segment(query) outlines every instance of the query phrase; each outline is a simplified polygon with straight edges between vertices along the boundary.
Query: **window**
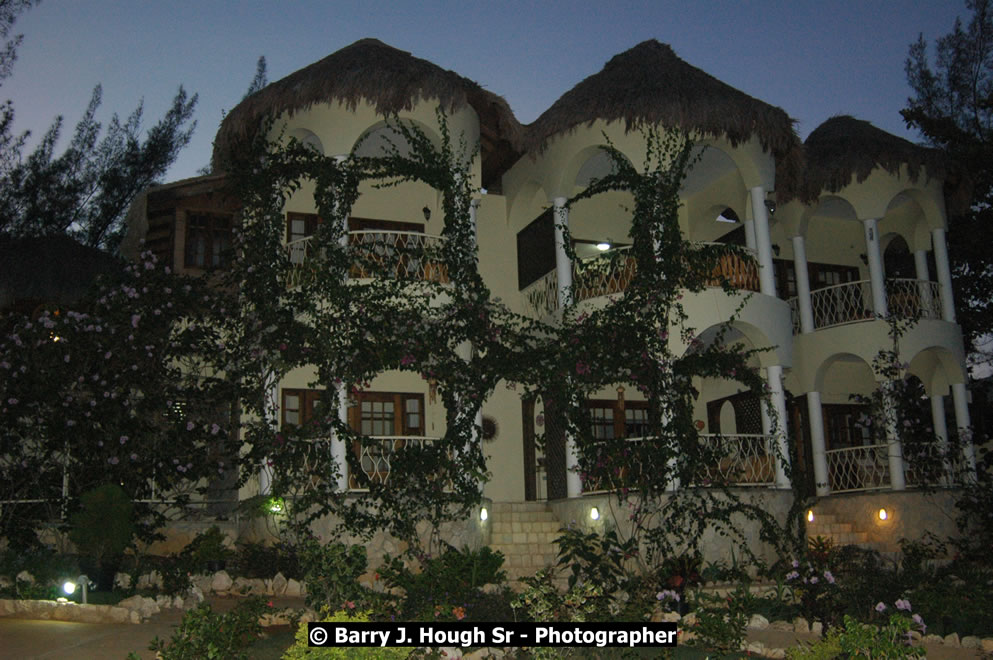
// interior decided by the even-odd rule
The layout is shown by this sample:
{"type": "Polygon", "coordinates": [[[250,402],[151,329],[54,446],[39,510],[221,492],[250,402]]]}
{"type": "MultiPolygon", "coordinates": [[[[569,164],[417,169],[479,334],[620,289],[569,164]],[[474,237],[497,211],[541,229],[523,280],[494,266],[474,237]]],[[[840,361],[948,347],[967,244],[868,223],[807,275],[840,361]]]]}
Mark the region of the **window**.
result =
{"type": "MultiPolygon", "coordinates": [[[[363,443],[356,441],[353,446],[353,451],[358,458],[363,472],[374,482],[385,483],[389,476],[391,455],[406,446],[409,441],[405,437],[424,435],[424,402],[422,394],[402,393],[360,392],[357,403],[349,408],[349,424],[362,435],[380,439],[363,443]]],[[[353,475],[349,481],[351,489],[361,487],[353,475]]]]}
{"type": "Polygon", "coordinates": [[[302,426],[316,419],[323,390],[303,389],[282,389],[281,419],[283,427],[297,427],[302,426]]]}
{"type": "Polygon", "coordinates": [[[591,434],[595,440],[607,440],[617,438],[636,438],[645,436],[648,432],[647,403],[642,401],[627,401],[619,400],[588,400],[587,405],[590,414],[591,434]]]}
{"type": "Polygon", "coordinates": [[[866,424],[859,421],[870,413],[866,406],[855,404],[822,404],[826,440],[826,446],[827,450],[862,446],[872,444],[872,439],[866,424]]]}
{"type": "Polygon", "coordinates": [[[185,266],[195,268],[206,268],[223,266],[227,261],[227,254],[231,246],[232,217],[228,215],[220,215],[197,213],[188,213],[186,220],[185,266]]]}
{"type": "Polygon", "coordinates": [[[555,233],[552,209],[548,209],[540,215],[517,234],[517,260],[519,289],[522,290],[545,275],[556,267],[555,233]]]}
{"type": "Polygon", "coordinates": [[[315,214],[293,213],[287,213],[287,243],[289,247],[291,264],[303,264],[307,254],[307,246],[303,239],[310,237],[316,232],[317,226],[321,223],[321,219],[315,214]]]}

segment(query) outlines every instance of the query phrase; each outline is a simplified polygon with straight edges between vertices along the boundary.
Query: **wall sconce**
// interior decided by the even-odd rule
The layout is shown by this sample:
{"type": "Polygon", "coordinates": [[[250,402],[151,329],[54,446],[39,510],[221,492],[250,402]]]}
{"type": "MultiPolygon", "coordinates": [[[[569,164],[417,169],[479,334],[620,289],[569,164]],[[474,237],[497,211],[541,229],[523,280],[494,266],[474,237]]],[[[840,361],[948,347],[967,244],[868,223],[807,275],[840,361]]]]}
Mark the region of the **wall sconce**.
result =
{"type": "Polygon", "coordinates": [[[807,520],[810,524],[814,522],[814,513],[812,510],[808,510],[807,515],[807,520]]]}
{"type": "Polygon", "coordinates": [[[774,215],[776,211],[777,207],[775,202],[771,200],[765,200],[765,205],[768,211],[769,215],[774,215]]]}
{"type": "Polygon", "coordinates": [[[422,210],[422,213],[424,217],[425,221],[429,221],[431,216],[431,211],[429,207],[425,206],[424,206],[422,210]]]}
{"type": "Polygon", "coordinates": [[[877,514],[880,521],[885,521],[889,518],[889,514],[885,508],[880,508],[877,514]]]}
{"type": "Polygon", "coordinates": [[[481,521],[485,522],[488,518],[488,511],[486,507],[482,507],[480,510],[479,515],[480,521],[481,521]]]}
{"type": "Polygon", "coordinates": [[[780,256],[781,248],[778,244],[772,244],[772,250],[776,257],[780,256]]]}
{"type": "Polygon", "coordinates": [[[866,254],[862,253],[858,255],[860,259],[864,265],[868,265],[868,258],[866,254]]]}
{"type": "Polygon", "coordinates": [[[599,509],[595,506],[591,508],[590,512],[590,516],[591,520],[595,521],[599,520],[600,516],[599,509]]]}

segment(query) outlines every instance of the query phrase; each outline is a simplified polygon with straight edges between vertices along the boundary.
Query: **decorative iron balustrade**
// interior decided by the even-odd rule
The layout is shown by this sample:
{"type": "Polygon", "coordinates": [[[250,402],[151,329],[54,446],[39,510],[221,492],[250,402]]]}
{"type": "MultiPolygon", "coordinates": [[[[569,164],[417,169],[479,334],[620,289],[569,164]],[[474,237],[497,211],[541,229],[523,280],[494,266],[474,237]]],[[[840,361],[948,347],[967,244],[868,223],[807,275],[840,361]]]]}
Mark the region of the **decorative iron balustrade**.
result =
{"type": "Polygon", "coordinates": [[[636,260],[627,253],[631,246],[624,246],[596,256],[581,260],[573,265],[573,296],[575,302],[608,295],[623,293],[634,277],[636,270],[636,260]]]}
{"type": "MultiPolygon", "coordinates": [[[[352,262],[348,276],[357,279],[380,277],[443,283],[448,283],[448,272],[441,253],[444,238],[417,232],[405,231],[360,230],[348,232],[348,247],[352,262]]],[[[288,278],[288,286],[295,287],[310,281],[314,273],[311,263],[317,246],[310,236],[289,243],[286,247],[292,268],[288,278]]]]}
{"type": "Polygon", "coordinates": [[[830,450],[826,452],[829,482],[832,493],[885,489],[890,487],[889,457],[887,444],[876,444],[830,450]]]}
{"type": "Polygon", "coordinates": [[[699,439],[711,446],[721,458],[716,464],[704,467],[696,485],[705,485],[716,482],[731,484],[739,486],[772,486],[775,481],[775,464],[774,457],[769,450],[772,441],[771,436],[762,434],[700,434],[699,439]]]}
{"type": "MultiPolygon", "coordinates": [[[[362,471],[371,483],[387,485],[391,475],[392,469],[392,463],[396,456],[406,448],[414,447],[422,449],[429,446],[440,439],[436,437],[414,436],[375,436],[367,439],[360,443],[354,443],[353,448],[357,452],[362,471]]],[[[349,490],[365,490],[354,476],[350,475],[349,480],[349,490]]],[[[447,480],[444,476],[439,474],[438,478],[447,480]]],[[[450,483],[444,489],[450,491],[450,483]]]]}
{"type": "MultiPolygon", "coordinates": [[[[726,279],[733,288],[756,292],[760,292],[760,285],[756,253],[753,249],[738,247],[752,258],[746,259],[738,254],[725,254],[720,257],[718,263],[711,276],[705,283],[707,287],[718,287],[722,285],[722,279],[726,279]]],[[[694,245],[701,246],[726,247],[725,243],[701,242],[694,245]]]]}
{"type": "MultiPolygon", "coordinates": [[[[705,487],[718,483],[736,486],[772,486],[775,482],[775,460],[769,449],[772,441],[771,436],[760,434],[699,434],[699,441],[714,453],[715,463],[701,467],[692,485],[705,487]]],[[[616,468],[605,476],[587,478],[583,489],[585,493],[608,492],[632,487],[637,481],[637,473],[641,466],[616,468]]],[[[629,443],[644,443],[644,437],[628,438],[629,443]]]]}
{"type": "Polygon", "coordinates": [[[551,270],[536,281],[524,288],[521,292],[524,302],[524,309],[526,314],[539,319],[552,314],[558,310],[558,279],[556,270],[551,270]]]}
{"type": "Polygon", "coordinates": [[[940,297],[940,287],[938,283],[924,280],[908,279],[887,279],[886,283],[887,303],[889,314],[901,318],[912,318],[936,320],[941,320],[940,297]]]}

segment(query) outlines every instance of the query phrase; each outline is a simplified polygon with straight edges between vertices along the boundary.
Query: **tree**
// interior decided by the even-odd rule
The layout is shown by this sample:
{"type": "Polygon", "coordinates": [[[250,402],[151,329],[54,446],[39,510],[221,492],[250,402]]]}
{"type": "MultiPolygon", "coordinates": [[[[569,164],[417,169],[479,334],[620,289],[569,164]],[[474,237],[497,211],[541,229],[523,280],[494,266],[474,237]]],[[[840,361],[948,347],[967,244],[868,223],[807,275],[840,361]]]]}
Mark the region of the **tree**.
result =
{"type": "MultiPolygon", "coordinates": [[[[142,136],[143,107],[141,103],[123,122],[114,114],[101,139],[102,125],[94,118],[101,101],[102,89],[98,84],[66,150],[57,156],[56,149],[63,127],[62,116],[58,117],[29,155],[22,153],[27,134],[12,136],[13,102],[8,100],[0,109],[0,231],[14,235],[68,234],[86,245],[115,251],[124,231],[124,217],[134,197],[162,176],[191,139],[195,124],[192,118],[198,96],[189,97],[181,86],[164,117],[142,136]]],[[[7,38],[16,16],[33,3],[11,0],[0,4],[0,37],[7,38]]],[[[10,73],[20,36],[7,41],[0,55],[0,80],[10,73]]]]}
{"type": "Polygon", "coordinates": [[[967,0],[966,5],[973,14],[967,26],[958,18],[952,31],[936,41],[936,56],[933,66],[923,35],[911,46],[906,65],[907,79],[914,93],[901,113],[909,127],[917,128],[930,144],[946,151],[953,161],[966,189],[971,186],[971,195],[959,204],[950,204],[948,240],[955,294],[958,303],[958,319],[963,328],[968,347],[989,361],[993,353],[982,345],[993,331],[993,265],[990,261],[987,246],[993,235],[993,4],[988,0],[967,0]]]}

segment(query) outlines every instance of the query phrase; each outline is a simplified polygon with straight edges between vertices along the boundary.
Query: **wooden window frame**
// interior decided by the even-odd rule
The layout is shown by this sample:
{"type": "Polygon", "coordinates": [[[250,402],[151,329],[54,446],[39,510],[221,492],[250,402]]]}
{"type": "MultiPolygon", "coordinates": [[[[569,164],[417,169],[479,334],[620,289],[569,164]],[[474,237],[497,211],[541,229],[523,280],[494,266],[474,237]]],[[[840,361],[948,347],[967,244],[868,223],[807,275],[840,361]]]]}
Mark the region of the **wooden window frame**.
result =
{"type": "Polygon", "coordinates": [[[281,393],[280,418],[281,428],[301,427],[313,421],[315,403],[316,404],[320,402],[325,391],[323,390],[300,388],[282,388],[281,393]],[[296,410],[299,415],[300,424],[292,424],[286,420],[286,413],[291,410],[296,410]],[[301,404],[299,408],[295,409],[288,408],[287,400],[287,396],[298,396],[301,404]]]}
{"type": "MultiPolygon", "coordinates": [[[[426,427],[424,397],[424,393],[398,392],[377,392],[363,391],[356,395],[354,405],[350,405],[348,409],[348,418],[349,426],[357,433],[361,433],[361,412],[362,403],[367,401],[382,402],[392,402],[394,406],[394,429],[390,436],[411,436],[424,437],[426,427]],[[421,419],[419,427],[411,427],[408,423],[407,401],[417,399],[421,419]]],[[[360,441],[354,440],[352,448],[353,453],[361,465],[362,449],[360,441]]],[[[349,473],[349,488],[354,489],[359,488],[357,480],[349,473]]],[[[395,441],[394,450],[404,446],[395,441]]],[[[384,436],[369,436],[374,438],[384,436]]]]}
{"type": "Polygon", "coordinates": [[[209,269],[226,267],[228,261],[226,252],[231,249],[231,237],[234,221],[233,215],[206,211],[194,211],[186,210],[185,216],[184,264],[185,268],[209,269]],[[198,259],[198,254],[193,248],[194,242],[197,236],[202,236],[204,241],[202,259],[198,259]],[[205,221],[204,226],[194,226],[194,222],[201,219],[205,221]],[[223,244],[218,248],[215,244],[223,238],[223,244]]]}
{"type": "Polygon", "coordinates": [[[620,398],[618,399],[588,399],[586,403],[587,410],[591,411],[595,408],[608,409],[612,410],[613,432],[613,439],[619,439],[627,438],[627,424],[626,409],[647,410],[648,406],[646,401],[635,400],[631,401],[620,398]]]}

